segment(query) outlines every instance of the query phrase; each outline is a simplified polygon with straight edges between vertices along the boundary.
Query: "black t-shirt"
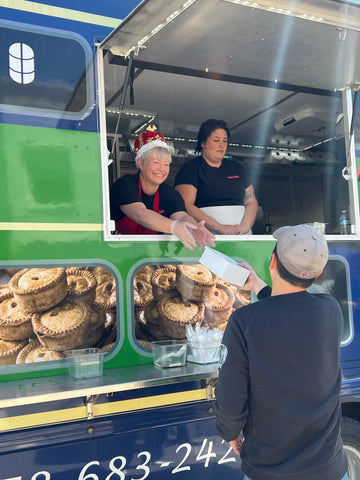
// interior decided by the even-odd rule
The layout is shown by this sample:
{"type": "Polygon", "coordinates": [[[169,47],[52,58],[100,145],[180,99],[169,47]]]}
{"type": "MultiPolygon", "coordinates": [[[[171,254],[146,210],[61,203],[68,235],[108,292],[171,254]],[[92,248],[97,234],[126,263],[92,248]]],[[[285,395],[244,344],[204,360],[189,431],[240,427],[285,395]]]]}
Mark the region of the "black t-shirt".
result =
{"type": "MultiPolygon", "coordinates": [[[[154,195],[147,195],[142,190],[140,196],[139,183],[139,174],[133,175],[128,174],[121,177],[111,186],[110,193],[110,198],[111,218],[116,222],[125,217],[124,213],[120,210],[119,206],[139,202],[144,203],[147,208],[152,210],[154,202],[154,195]]],[[[174,213],[180,211],[187,211],[183,200],[180,194],[170,186],[164,183],[159,186],[159,214],[160,214],[168,218],[174,213]]]]}
{"type": "MultiPolygon", "coordinates": [[[[338,480],[346,474],[347,462],[341,439],[341,415],[340,396],[341,376],[339,362],[339,351],[343,321],[340,306],[332,296],[321,294],[313,294],[304,291],[296,293],[272,296],[236,310],[230,318],[222,340],[228,350],[228,355],[220,370],[215,392],[217,425],[220,435],[227,441],[234,440],[240,432],[244,431],[245,441],[241,452],[242,470],[252,480],[303,480],[307,478],[314,480],[338,480]]],[[[262,298],[271,293],[271,289],[267,288],[261,291],[262,298]]]]}
{"type": "Polygon", "coordinates": [[[176,176],[174,186],[181,184],[192,184],[197,190],[197,194],[195,204],[198,208],[212,206],[235,205],[244,205],[245,190],[248,186],[245,172],[242,166],[233,160],[223,159],[221,167],[212,167],[201,157],[196,157],[182,166],[176,176]]]}

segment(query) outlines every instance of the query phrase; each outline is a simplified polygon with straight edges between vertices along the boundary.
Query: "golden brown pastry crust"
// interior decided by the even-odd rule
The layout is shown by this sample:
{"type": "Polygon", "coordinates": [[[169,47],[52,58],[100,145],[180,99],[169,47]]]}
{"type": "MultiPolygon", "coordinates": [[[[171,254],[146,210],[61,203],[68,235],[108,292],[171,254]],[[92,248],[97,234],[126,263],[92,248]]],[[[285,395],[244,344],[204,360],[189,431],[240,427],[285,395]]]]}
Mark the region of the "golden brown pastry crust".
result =
{"type": "Polygon", "coordinates": [[[163,296],[168,294],[172,291],[176,290],[176,265],[169,265],[157,269],[153,274],[150,281],[152,288],[153,295],[156,300],[160,300],[163,296]]]}
{"type": "Polygon", "coordinates": [[[153,300],[143,308],[135,308],[135,335],[138,340],[164,340],[169,338],[163,331],[162,322],[158,310],[158,305],[157,301],[153,300]]]}
{"type": "Polygon", "coordinates": [[[114,325],[110,332],[107,334],[98,342],[97,347],[100,348],[104,347],[109,344],[115,342],[117,338],[117,327],[118,326],[114,325]]]}
{"type": "Polygon", "coordinates": [[[204,301],[205,307],[205,323],[212,327],[222,323],[227,322],[232,312],[235,299],[233,291],[223,283],[217,283],[211,295],[207,297],[204,301]]]}
{"type": "Polygon", "coordinates": [[[155,271],[156,267],[152,265],[144,265],[146,266],[142,267],[136,272],[135,277],[135,281],[143,281],[149,283],[152,275],[155,271]]]}
{"type": "Polygon", "coordinates": [[[163,324],[162,320],[159,313],[158,307],[158,303],[155,299],[145,307],[144,311],[145,325],[144,332],[147,333],[148,340],[166,340],[171,338],[164,333],[163,324]]]}
{"type": "Polygon", "coordinates": [[[135,311],[135,328],[140,330],[144,332],[146,332],[147,328],[147,320],[145,314],[145,309],[143,308],[136,308],[135,311]]]}
{"type": "Polygon", "coordinates": [[[18,353],[25,347],[28,342],[26,340],[12,341],[6,341],[0,339],[0,365],[6,365],[15,364],[18,353]]]}
{"type": "Polygon", "coordinates": [[[91,304],[95,300],[96,288],[97,284],[95,276],[89,271],[82,269],[74,268],[70,268],[66,270],[67,276],[68,292],[68,296],[82,301],[91,304]]]}
{"type": "Polygon", "coordinates": [[[136,308],[143,308],[154,299],[151,284],[147,282],[141,280],[139,281],[134,282],[134,304],[136,308]]]}
{"type": "Polygon", "coordinates": [[[108,352],[114,348],[115,344],[115,342],[113,342],[108,344],[107,344],[101,348],[101,350],[107,353],[108,352]]]}
{"type": "Polygon", "coordinates": [[[19,304],[25,311],[33,313],[40,312],[51,308],[61,302],[65,297],[67,293],[67,284],[65,268],[32,268],[20,270],[10,279],[9,286],[19,304]]]}
{"type": "Polygon", "coordinates": [[[152,350],[152,346],[151,342],[144,340],[138,340],[138,343],[144,348],[148,350],[152,350]]]}
{"type": "Polygon", "coordinates": [[[33,329],[37,337],[41,344],[51,350],[60,351],[77,348],[83,344],[89,329],[92,310],[88,304],[75,300],[69,299],[54,307],[44,312],[34,314],[32,318],[33,329]]]}
{"type": "Polygon", "coordinates": [[[96,303],[102,306],[106,309],[112,309],[116,308],[117,299],[116,294],[116,282],[114,277],[110,271],[103,267],[98,266],[92,268],[92,272],[96,279],[97,284],[96,289],[95,303],[96,303]]]}
{"type": "Polygon", "coordinates": [[[145,308],[144,310],[146,322],[145,321],[146,325],[152,324],[159,325],[157,326],[162,325],[162,320],[161,320],[158,308],[158,303],[156,300],[152,300],[145,308]]]}
{"type": "Polygon", "coordinates": [[[1,285],[0,286],[0,296],[2,296],[8,293],[12,293],[10,289],[10,288],[9,284],[3,284],[1,285]]]}
{"type": "Polygon", "coordinates": [[[61,352],[50,350],[40,344],[39,340],[33,340],[21,350],[17,356],[16,361],[17,364],[29,363],[33,363],[45,361],[52,361],[66,359],[65,355],[61,352]]]}
{"type": "Polygon", "coordinates": [[[168,340],[173,338],[169,336],[164,332],[164,328],[160,326],[155,324],[149,323],[147,329],[148,333],[147,338],[149,340],[158,340],[156,341],[164,340],[168,340]]]}
{"type": "Polygon", "coordinates": [[[103,338],[105,334],[105,330],[106,312],[104,308],[94,303],[91,307],[90,325],[87,332],[83,343],[82,348],[93,347],[97,345],[99,341],[103,338]]]}
{"type": "Polygon", "coordinates": [[[95,329],[101,326],[105,328],[105,324],[107,315],[107,311],[101,306],[94,303],[91,307],[92,313],[91,312],[90,323],[90,329],[95,328],[95,329]]]}
{"type": "Polygon", "coordinates": [[[24,340],[33,336],[34,334],[31,321],[32,315],[25,311],[19,306],[17,301],[11,292],[0,297],[0,338],[7,341],[16,340],[24,340]]]}
{"type": "Polygon", "coordinates": [[[181,296],[186,299],[198,302],[202,302],[206,297],[210,295],[215,287],[217,276],[215,275],[203,265],[199,264],[191,264],[189,265],[177,265],[176,274],[176,287],[181,296]]]}
{"type": "Polygon", "coordinates": [[[95,266],[97,267],[92,267],[91,271],[95,277],[97,281],[97,283],[102,283],[113,279],[114,278],[112,274],[107,268],[100,266],[95,266]]]}
{"type": "Polygon", "coordinates": [[[106,309],[105,314],[105,324],[104,322],[105,329],[104,333],[101,339],[97,342],[96,347],[101,348],[107,345],[116,341],[117,339],[117,334],[116,313],[116,309],[106,309]]]}
{"type": "Polygon", "coordinates": [[[105,323],[105,330],[108,334],[113,328],[114,327],[116,327],[116,310],[114,309],[108,309],[106,310],[105,323]]]}
{"type": "Polygon", "coordinates": [[[190,324],[194,324],[198,321],[203,320],[205,308],[203,303],[197,303],[190,301],[184,301],[177,292],[172,292],[161,300],[158,306],[160,318],[162,322],[162,328],[164,333],[171,338],[179,339],[186,338],[186,326],[190,324]]]}
{"type": "Polygon", "coordinates": [[[141,340],[148,341],[153,339],[149,338],[149,334],[147,331],[143,331],[139,326],[139,324],[135,322],[135,336],[137,340],[137,341],[141,340]]]}
{"type": "Polygon", "coordinates": [[[234,307],[235,309],[240,308],[251,303],[251,292],[245,290],[233,285],[232,288],[235,298],[234,307]]]}

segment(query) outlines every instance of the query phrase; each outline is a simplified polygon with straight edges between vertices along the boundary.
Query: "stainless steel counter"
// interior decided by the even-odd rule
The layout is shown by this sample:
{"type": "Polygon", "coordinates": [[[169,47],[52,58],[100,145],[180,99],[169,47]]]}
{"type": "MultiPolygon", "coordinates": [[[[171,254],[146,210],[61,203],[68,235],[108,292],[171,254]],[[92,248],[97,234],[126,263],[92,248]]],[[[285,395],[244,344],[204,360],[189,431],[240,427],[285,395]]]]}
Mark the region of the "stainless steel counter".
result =
{"type": "Polygon", "coordinates": [[[103,376],[94,378],[77,380],[68,375],[34,378],[0,383],[0,408],[19,406],[59,400],[105,394],[148,387],[203,379],[208,380],[216,378],[218,374],[217,364],[211,364],[203,365],[187,363],[184,367],[169,368],[165,369],[158,368],[153,365],[147,365],[104,370],[103,376]]]}

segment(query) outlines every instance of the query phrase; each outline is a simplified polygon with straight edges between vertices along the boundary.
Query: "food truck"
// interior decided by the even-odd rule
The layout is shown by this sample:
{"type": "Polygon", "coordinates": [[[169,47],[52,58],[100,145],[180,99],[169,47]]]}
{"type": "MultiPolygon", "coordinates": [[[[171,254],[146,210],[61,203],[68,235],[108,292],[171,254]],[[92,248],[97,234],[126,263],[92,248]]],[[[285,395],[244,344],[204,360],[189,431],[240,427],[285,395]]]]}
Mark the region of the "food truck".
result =
{"type": "Polygon", "coordinates": [[[202,321],[223,330],[232,311],[257,300],[246,291],[218,279],[199,262],[203,251],[186,249],[174,235],[116,235],[109,202],[109,188],[122,174],[135,172],[133,145],[138,133],[155,123],[173,150],[169,184],[182,164],[194,156],[198,127],[207,118],[225,119],[231,132],[227,156],[242,164],[253,183],[260,208],[251,236],[216,235],[216,251],[236,260],[248,262],[265,281],[271,282],[267,268],[275,242],[270,232],[283,225],[309,223],[326,234],[330,253],[327,268],[311,289],[335,295],[342,309],[345,323],[341,347],[343,440],[349,460],[349,479],[360,479],[360,225],[359,206],[360,118],[357,112],[360,81],[360,6],[355,1],[181,0],[26,1],[0,0],[0,212],[0,480],[144,480],[148,478],[242,478],[240,460],[217,434],[214,419],[214,390],[219,364],[204,357],[160,367],[154,364],[152,342],[169,340],[181,350],[186,337],[186,325],[202,321]],[[204,297],[207,288],[221,290],[227,301],[212,311],[204,297]],[[176,298],[177,310],[172,316],[164,306],[176,298]],[[350,224],[345,231],[339,222],[344,210],[350,224]],[[192,315],[181,313],[191,304],[192,315]],[[198,280],[205,271],[207,281],[198,280]]]}

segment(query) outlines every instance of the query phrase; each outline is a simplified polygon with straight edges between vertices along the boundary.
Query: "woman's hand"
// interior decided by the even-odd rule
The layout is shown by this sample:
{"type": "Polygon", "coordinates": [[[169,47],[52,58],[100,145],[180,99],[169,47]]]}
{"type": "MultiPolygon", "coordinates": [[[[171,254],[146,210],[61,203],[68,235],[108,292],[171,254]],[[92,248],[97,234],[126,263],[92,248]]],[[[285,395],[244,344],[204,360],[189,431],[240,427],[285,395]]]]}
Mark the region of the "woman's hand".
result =
{"type": "Polygon", "coordinates": [[[214,241],[215,235],[208,230],[205,226],[205,221],[203,220],[198,223],[196,227],[192,232],[193,235],[199,246],[200,250],[204,245],[208,246],[209,245],[213,247],[215,247],[215,245],[214,241]]]}
{"type": "Polygon", "coordinates": [[[215,246],[213,240],[216,236],[205,227],[205,221],[196,222],[187,212],[177,212],[171,216],[170,219],[174,220],[171,227],[171,233],[177,236],[185,246],[191,249],[198,243],[200,249],[204,245],[209,245],[213,247],[215,246]]]}
{"type": "Polygon", "coordinates": [[[242,222],[243,223],[233,225],[223,224],[219,224],[218,232],[223,235],[240,235],[247,234],[251,228],[248,223],[242,222]]]}
{"type": "Polygon", "coordinates": [[[219,224],[219,228],[217,230],[219,234],[226,235],[239,235],[240,233],[240,224],[231,225],[225,224],[219,224]]]}
{"type": "Polygon", "coordinates": [[[192,250],[196,245],[196,241],[194,237],[193,232],[198,227],[192,223],[188,221],[174,220],[173,224],[170,232],[177,236],[184,246],[192,250]]]}
{"type": "Polygon", "coordinates": [[[251,230],[252,225],[251,225],[247,222],[242,221],[240,224],[241,225],[236,225],[238,233],[239,234],[241,235],[246,234],[251,230]]]}

